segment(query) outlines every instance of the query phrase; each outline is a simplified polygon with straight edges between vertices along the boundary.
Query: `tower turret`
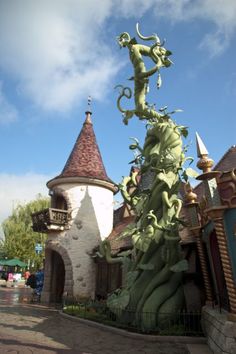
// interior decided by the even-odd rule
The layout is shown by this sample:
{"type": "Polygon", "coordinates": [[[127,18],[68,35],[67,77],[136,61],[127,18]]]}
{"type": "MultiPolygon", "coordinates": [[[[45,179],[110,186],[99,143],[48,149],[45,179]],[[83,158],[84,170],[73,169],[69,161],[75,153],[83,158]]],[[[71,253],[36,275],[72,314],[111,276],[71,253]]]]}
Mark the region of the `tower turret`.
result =
{"type": "Polygon", "coordinates": [[[113,192],[117,190],[114,184],[107,175],[102,159],[101,155],[96,139],[91,118],[92,113],[89,111],[87,111],[85,120],[83,126],[79,135],[76,141],[68,159],[60,175],[49,181],[47,185],[50,189],[57,185],[66,181],[71,182],[82,181],[87,180],[87,183],[103,185],[107,188],[112,190],[113,192]]]}
{"type": "Polygon", "coordinates": [[[60,230],[56,229],[48,231],[48,239],[46,247],[45,272],[45,284],[42,296],[44,301],[49,301],[53,300],[64,292],[74,297],[86,297],[90,298],[94,296],[95,286],[95,265],[90,255],[95,247],[105,238],[111,233],[113,226],[113,195],[116,190],[115,185],[107,175],[96,139],[91,118],[91,112],[87,111],[84,123],[80,133],[61,173],[47,183],[51,200],[51,206],[54,210],[63,209],[68,211],[70,220],[67,226],[60,230]],[[58,291],[58,280],[64,273],[64,282],[62,278],[59,283],[63,283],[58,291]]]}

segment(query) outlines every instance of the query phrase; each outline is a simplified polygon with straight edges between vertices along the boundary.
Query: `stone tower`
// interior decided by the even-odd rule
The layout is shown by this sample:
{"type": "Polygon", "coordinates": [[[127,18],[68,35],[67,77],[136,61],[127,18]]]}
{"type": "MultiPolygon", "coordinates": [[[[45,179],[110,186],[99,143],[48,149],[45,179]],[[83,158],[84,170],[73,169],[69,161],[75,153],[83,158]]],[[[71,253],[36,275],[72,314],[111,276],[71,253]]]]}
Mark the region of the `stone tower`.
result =
{"type": "Polygon", "coordinates": [[[85,298],[93,298],[95,289],[95,267],[91,255],[92,250],[105,238],[111,233],[113,225],[113,195],[117,188],[107,175],[96,140],[91,119],[91,112],[86,112],[86,119],[69,157],[61,174],[51,180],[47,184],[51,198],[51,205],[43,219],[48,237],[45,248],[45,278],[42,296],[42,302],[56,302],[61,300],[63,294],[70,297],[85,298]]]}

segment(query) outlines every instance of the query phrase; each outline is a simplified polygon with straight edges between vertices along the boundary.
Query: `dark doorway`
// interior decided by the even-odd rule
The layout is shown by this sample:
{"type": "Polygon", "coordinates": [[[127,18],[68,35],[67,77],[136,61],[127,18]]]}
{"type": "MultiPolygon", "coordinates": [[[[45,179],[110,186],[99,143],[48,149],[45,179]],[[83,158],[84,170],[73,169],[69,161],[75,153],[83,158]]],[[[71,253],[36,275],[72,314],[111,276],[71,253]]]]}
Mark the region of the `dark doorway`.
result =
{"type": "Polygon", "coordinates": [[[95,295],[97,299],[103,299],[107,298],[107,295],[113,291],[121,287],[122,283],[122,270],[121,265],[120,263],[116,263],[112,264],[107,263],[105,259],[98,259],[96,263],[96,288],[95,295]]]}
{"type": "Polygon", "coordinates": [[[52,269],[51,278],[51,291],[50,302],[57,303],[61,303],[64,290],[65,276],[65,268],[63,260],[59,253],[55,252],[57,251],[52,251],[51,258],[51,271],[52,269]]]}

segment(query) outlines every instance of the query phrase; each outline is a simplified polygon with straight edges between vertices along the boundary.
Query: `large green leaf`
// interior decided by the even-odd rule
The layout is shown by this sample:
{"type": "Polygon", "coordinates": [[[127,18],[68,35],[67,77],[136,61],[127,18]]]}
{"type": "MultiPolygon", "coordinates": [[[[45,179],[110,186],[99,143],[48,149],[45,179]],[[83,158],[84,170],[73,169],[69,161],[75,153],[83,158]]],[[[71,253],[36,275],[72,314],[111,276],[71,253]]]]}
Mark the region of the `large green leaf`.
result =
{"type": "Polygon", "coordinates": [[[186,259],[180,261],[174,265],[170,267],[170,270],[174,272],[178,272],[187,271],[188,269],[188,263],[186,259]]]}
{"type": "Polygon", "coordinates": [[[135,232],[136,232],[136,227],[135,223],[132,223],[130,224],[123,230],[118,238],[119,239],[124,238],[130,236],[135,232]]]}
{"type": "Polygon", "coordinates": [[[130,298],[130,294],[128,290],[124,289],[117,294],[118,293],[113,293],[107,300],[107,305],[110,309],[114,311],[114,309],[125,309],[129,303],[130,298]]]}
{"type": "Polygon", "coordinates": [[[199,175],[197,171],[196,171],[190,167],[187,167],[185,171],[187,176],[193,178],[195,178],[199,175]]]}
{"type": "MultiPolygon", "coordinates": [[[[128,257],[124,256],[121,261],[122,263],[122,269],[123,269],[125,273],[131,269],[133,263],[131,259],[128,257]]],[[[117,257],[120,258],[122,257],[117,257]]]]}
{"type": "Polygon", "coordinates": [[[147,196],[142,196],[142,198],[140,197],[136,200],[138,200],[136,204],[135,205],[135,209],[138,215],[139,214],[143,211],[144,204],[147,198],[147,196]]]}
{"type": "Polygon", "coordinates": [[[168,173],[162,172],[161,171],[158,175],[158,179],[166,183],[170,189],[175,183],[176,181],[176,174],[174,172],[170,171],[168,173]]]}
{"type": "Polygon", "coordinates": [[[163,245],[161,251],[161,259],[166,263],[168,263],[169,258],[170,254],[169,248],[165,245],[163,245]]]}
{"type": "Polygon", "coordinates": [[[159,244],[160,240],[161,240],[164,233],[164,231],[162,230],[156,229],[154,235],[154,239],[157,244],[159,244]]]}
{"type": "Polygon", "coordinates": [[[154,265],[151,263],[147,263],[149,264],[141,264],[137,267],[139,267],[139,269],[146,270],[153,270],[154,269],[154,265]]]}
{"type": "Polygon", "coordinates": [[[187,127],[183,126],[179,126],[179,129],[182,135],[186,138],[188,135],[188,131],[187,127]]]}
{"type": "Polygon", "coordinates": [[[139,273],[138,271],[129,271],[128,273],[127,271],[126,278],[126,282],[125,280],[126,286],[126,288],[129,289],[133,284],[137,278],[137,277],[139,273]]]}
{"type": "Polygon", "coordinates": [[[132,240],[135,247],[140,250],[144,252],[146,252],[148,249],[152,240],[153,239],[147,236],[146,237],[142,234],[139,232],[137,233],[136,233],[132,236],[132,240]]]}

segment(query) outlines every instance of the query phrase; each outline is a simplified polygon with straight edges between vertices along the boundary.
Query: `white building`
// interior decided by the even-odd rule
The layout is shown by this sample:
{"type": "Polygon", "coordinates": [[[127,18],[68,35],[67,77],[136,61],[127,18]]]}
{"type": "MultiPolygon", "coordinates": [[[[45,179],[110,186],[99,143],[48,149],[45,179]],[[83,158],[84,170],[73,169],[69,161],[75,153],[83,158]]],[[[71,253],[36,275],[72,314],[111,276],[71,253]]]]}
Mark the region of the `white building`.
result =
{"type": "Polygon", "coordinates": [[[45,248],[45,275],[44,286],[41,298],[43,302],[60,302],[62,297],[63,293],[70,297],[83,298],[93,298],[95,290],[95,265],[90,255],[93,249],[105,238],[111,233],[113,226],[113,195],[117,188],[107,175],[96,140],[91,119],[91,112],[86,112],[86,118],[81,131],[61,174],[51,180],[47,184],[51,198],[51,208],[33,214],[33,227],[35,231],[47,232],[48,236],[45,248]]]}

